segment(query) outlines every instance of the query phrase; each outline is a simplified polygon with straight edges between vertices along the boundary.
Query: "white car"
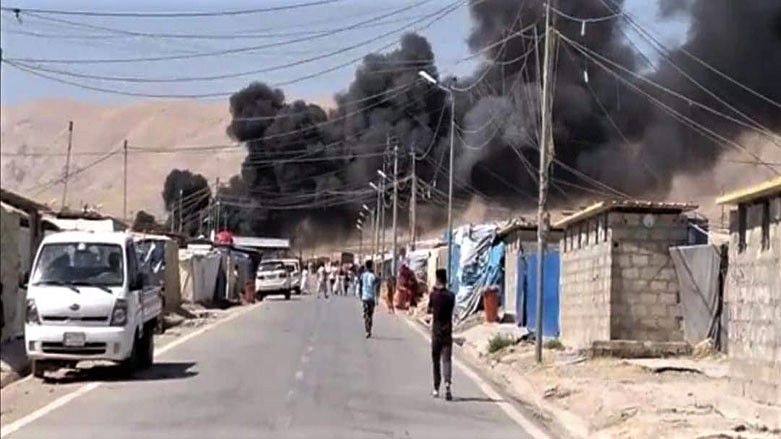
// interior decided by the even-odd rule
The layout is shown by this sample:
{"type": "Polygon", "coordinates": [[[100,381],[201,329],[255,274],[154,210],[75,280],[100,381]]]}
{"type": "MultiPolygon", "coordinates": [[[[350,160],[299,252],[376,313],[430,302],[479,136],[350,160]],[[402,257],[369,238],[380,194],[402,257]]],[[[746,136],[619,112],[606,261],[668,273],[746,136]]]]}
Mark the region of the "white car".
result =
{"type": "Polygon", "coordinates": [[[64,366],[71,367],[84,360],[107,360],[120,363],[126,371],[150,367],[153,362],[154,349],[153,332],[162,311],[162,297],[160,286],[147,285],[140,270],[133,239],[125,233],[111,232],[98,233],[69,231],[46,236],[38,250],[28,287],[25,332],[25,344],[27,355],[32,361],[33,375],[42,379],[46,371],[64,366]]]}
{"type": "Polygon", "coordinates": [[[283,260],[275,259],[261,262],[258,267],[255,284],[256,296],[261,300],[267,296],[272,295],[284,295],[286,301],[290,299],[294,286],[292,282],[292,277],[288,268],[283,260]]]}
{"type": "Polygon", "coordinates": [[[302,274],[299,260],[295,259],[281,259],[287,269],[291,280],[291,287],[293,291],[296,295],[300,295],[302,291],[302,274]]]}

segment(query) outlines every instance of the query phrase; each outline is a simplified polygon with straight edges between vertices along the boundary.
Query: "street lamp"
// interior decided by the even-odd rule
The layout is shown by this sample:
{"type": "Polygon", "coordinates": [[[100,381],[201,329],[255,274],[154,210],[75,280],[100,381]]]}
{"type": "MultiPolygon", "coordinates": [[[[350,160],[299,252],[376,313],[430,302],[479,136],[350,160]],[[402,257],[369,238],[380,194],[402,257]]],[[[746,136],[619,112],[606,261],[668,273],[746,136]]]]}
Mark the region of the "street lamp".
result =
{"type": "Polygon", "coordinates": [[[368,212],[369,211],[371,210],[366,204],[362,204],[362,209],[363,209],[368,212]]]}
{"type": "Polygon", "coordinates": [[[423,79],[447,93],[450,100],[450,136],[449,159],[449,177],[448,200],[448,248],[447,255],[448,279],[451,279],[453,270],[452,263],[453,229],[452,207],[453,191],[454,155],[455,119],[455,102],[452,88],[443,85],[426,71],[420,70],[418,73],[423,79]]]}
{"type": "Polygon", "coordinates": [[[375,191],[379,191],[380,190],[378,186],[372,182],[369,182],[369,184],[375,191]]]}
{"type": "Polygon", "coordinates": [[[377,172],[378,175],[382,178],[386,180],[388,179],[388,176],[383,171],[378,169],[377,172]]]}

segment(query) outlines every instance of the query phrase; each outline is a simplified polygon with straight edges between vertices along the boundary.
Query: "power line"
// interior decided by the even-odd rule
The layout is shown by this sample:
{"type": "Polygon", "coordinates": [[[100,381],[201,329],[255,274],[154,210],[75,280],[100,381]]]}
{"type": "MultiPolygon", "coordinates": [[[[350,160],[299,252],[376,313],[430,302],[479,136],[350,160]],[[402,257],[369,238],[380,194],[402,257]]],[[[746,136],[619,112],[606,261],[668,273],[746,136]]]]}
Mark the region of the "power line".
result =
{"type": "Polygon", "coordinates": [[[0,7],[0,11],[11,12],[17,15],[21,13],[30,13],[73,16],[110,17],[153,18],[183,18],[206,17],[231,16],[250,15],[263,13],[297,9],[308,7],[325,5],[339,2],[342,0],[317,0],[304,3],[261,8],[245,9],[239,10],[187,12],[131,12],[109,11],[82,11],[51,9],[10,7],[5,6],[0,7]]]}
{"type": "MultiPolygon", "coordinates": [[[[183,55],[131,58],[79,59],[47,59],[25,58],[8,58],[9,61],[19,62],[34,63],[81,64],[107,64],[185,60],[216,56],[220,56],[255,51],[263,49],[285,46],[302,42],[306,42],[331,36],[354,29],[362,25],[406,11],[433,0],[423,0],[410,6],[406,6],[384,14],[346,26],[315,35],[292,39],[280,42],[275,42],[257,45],[195,53],[183,55]]],[[[349,47],[356,48],[398,32],[438,14],[450,8],[463,4],[464,0],[459,0],[430,14],[425,15],[408,24],[374,38],[349,47]]]]}

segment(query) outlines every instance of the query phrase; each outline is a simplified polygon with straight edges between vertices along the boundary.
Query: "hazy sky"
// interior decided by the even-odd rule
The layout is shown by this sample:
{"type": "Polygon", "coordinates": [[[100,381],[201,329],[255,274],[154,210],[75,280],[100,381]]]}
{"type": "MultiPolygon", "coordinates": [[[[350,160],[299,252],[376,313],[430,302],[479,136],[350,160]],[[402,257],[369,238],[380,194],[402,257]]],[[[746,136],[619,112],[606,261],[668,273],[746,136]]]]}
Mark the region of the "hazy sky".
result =
{"type": "MultiPolygon", "coordinates": [[[[146,83],[61,77],[84,85],[129,93],[188,95],[219,94],[209,99],[222,100],[251,81],[258,80],[274,84],[295,81],[282,87],[288,96],[324,100],[350,83],[359,57],[395,43],[404,31],[416,30],[427,37],[433,46],[440,73],[466,75],[474,69],[474,61],[458,61],[469,53],[465,43],[470,27],[467,7],[461,7],[438,21],[425,19],[450,4],[452,0],[343,0],[333,4],[249,15],[200,18],[113,18],[70,15],[33,15],[22,13],[19,20],[7,11],[1,16],[3,58],[87,60],[165,57],[261,46],[265,47],[221,56],[211,55],[193,59],[93,64],[46,64],[47,68],[88,75],[150,79],[184,79],[201,76],[229,75],[266,69],[270,71],[208,81],[146,83]],[[319,38],[311,38],[311,32],[335,29],[368,21],[384,15],[379,25],[364,26],[319,38]],[[182,38],[160,38],[160,33],[229,37],[221,39],[182,38]],[[109,28],[116,31],[152,34],[157,36],[135,36],[102,30],[96,27],[109,28]],[[300,63],[291,67],[279,67],[291,63],[300,63]],[[324,57],[311,62],[307,58],[324,57]],[[390,15],[403,8],[410,9],[390,15]],[[290,43],[308,37],[306,41],[290,43]],[[313,78],[299,79],[314,74],[313,78]]],[[[223,11],[305,3],[313,0],[223,1],[195,0],[139,1],[105,0],[98,1],[34,0],[2,1],[5,7],[36,8],[82,11],[223,11]]],[[[4,64],[2,68],[2,104],[13,104],[43,97],[67,97],[100,102],[114,102],[140,98],[83,89],[37,77],[4,64]]],[[[655,3],[650,0],[627,0],[628,10],[674,45],[685,37],[686,24],[680,21],[662,22],[657,20],[655,3]]]]}

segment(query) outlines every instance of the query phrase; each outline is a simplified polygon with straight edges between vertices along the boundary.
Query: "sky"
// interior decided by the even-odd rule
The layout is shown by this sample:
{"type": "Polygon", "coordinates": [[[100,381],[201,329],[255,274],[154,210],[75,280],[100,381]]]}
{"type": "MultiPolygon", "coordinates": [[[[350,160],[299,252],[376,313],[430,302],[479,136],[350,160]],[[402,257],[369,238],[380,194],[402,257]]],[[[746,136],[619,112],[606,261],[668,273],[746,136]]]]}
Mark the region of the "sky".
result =
{"type": "MultiPolygon", "coordinates": [[[[61,77],[84,86],[105,89],[112,92],[90,90],[37,77],[6,64],[2,65],[2,105],[12,105],[46,97],[70,98],[93,102],[112,103],[145,98],[121,94],[162,95],[180,95],[220,101],[254,80],[281,86],[288,97],[327,102],[334,93],[347,87],[362,56],[370,52],[391,50],[401,34],[414,30],[428,38],[436,55],[436,64],[442,74],[470,75],[479,59],[462,60],[470,53],[465,42],[471,25],[467,7],[461,7],[438,19],[433,19],[453,0],[342,0],[332,3],[287,10],[245,15],[187,18],[100,17],[76,15],[36,15],[23,11],[18,18],[4,11],[0,25],[0,43],[4,60],[27,59],[27,65],[36,65],[36,60],[104,60],[188,56],[226,50],[241,49],[239,53],[203,56],[195,58],[152,61],[44,64],[48,68],[78,74],[130,79],[163,79],[170,82],[156,83],[61,77]],[[226,78],[192,81],[194,77],[230,75],[226,78]],[[163,38],[161,34],[187,34],[189,38],[163,38]],[[321,32],[349,26],[349,30],[326,34],[321,32]]],[[[225,11],[308,3],[313,0],[269,0],[261,2],[245,0],[212,1],[208,0],[129,1],[115,0],[2,0],[3,7],[35,8],[74,11],[186,12],[199,11],[225,11]]],[[[626,9],[665,38],[668,44],[676,45],[684,41],[687,25],[682,19],[658,21],[655,2],[647,0],[627,0],[626,9]]]]}

